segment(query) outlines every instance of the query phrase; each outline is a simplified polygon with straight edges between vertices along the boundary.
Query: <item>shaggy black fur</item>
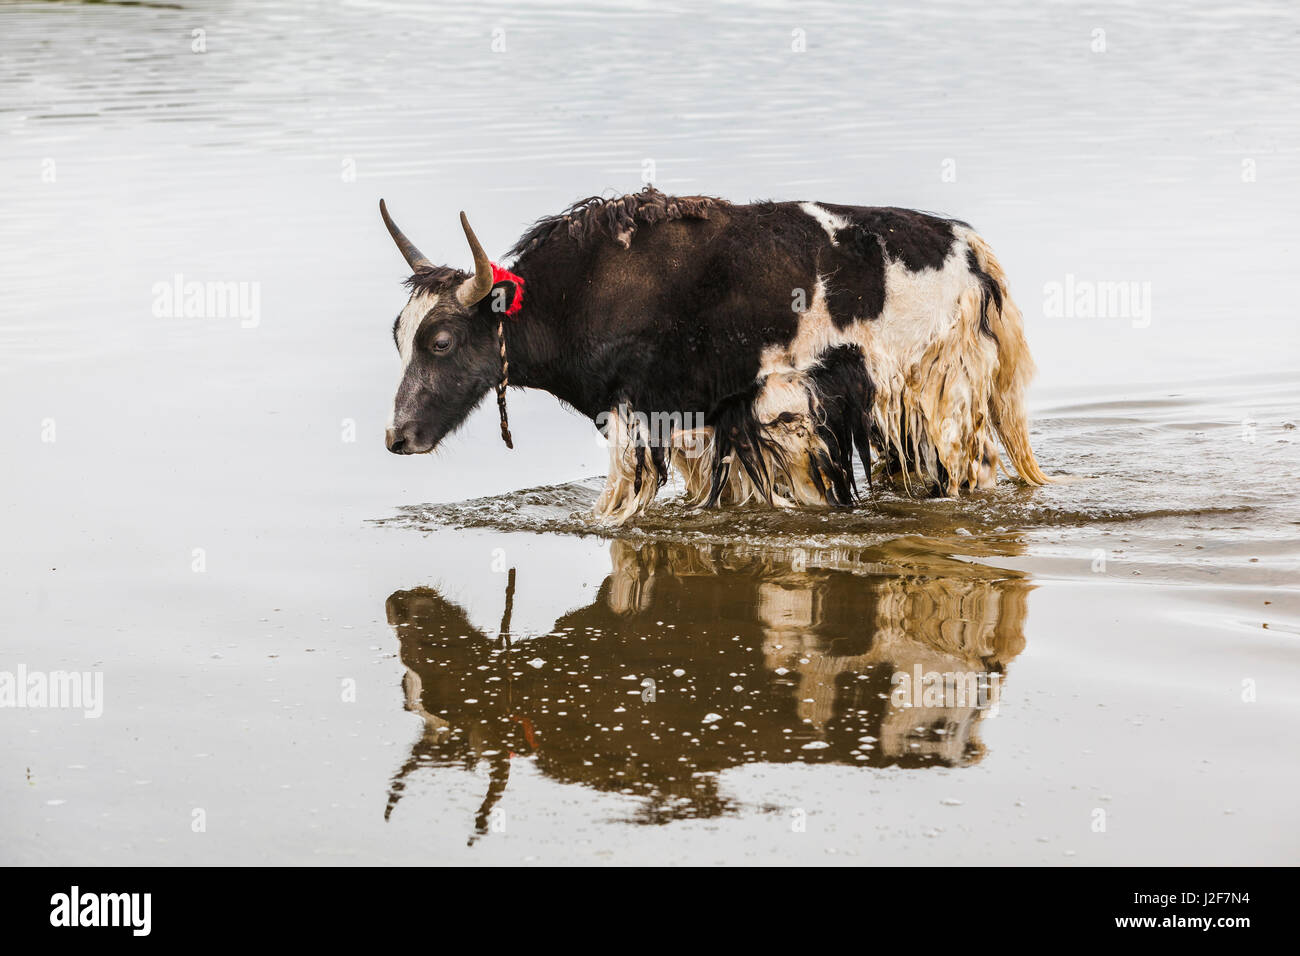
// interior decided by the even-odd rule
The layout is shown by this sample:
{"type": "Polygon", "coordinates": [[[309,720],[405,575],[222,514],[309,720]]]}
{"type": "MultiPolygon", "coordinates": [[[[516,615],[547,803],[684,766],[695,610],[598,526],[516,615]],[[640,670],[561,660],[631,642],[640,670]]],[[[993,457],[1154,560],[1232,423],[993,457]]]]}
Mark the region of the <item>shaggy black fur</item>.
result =
{"type": "Polygon", "coordinates": [[[853,467],[853,454],[855,449],[862,460],[869,487],[871,482],[870,426],[876,388],[867,373],[863,354],[858,346],[844,346],[828,351],[820,364],[810,374],[810,386],[818,396],[825,415],[817,430],[833,457],[831,461],[818,463],[820,471],[829,478],[835,493],[833,503],[847,505],[858,499],[858,493],[853,467]]]}
{"type": "MultiPolygon", "coordinates": [[[[826,448],[825,452],[809,453],[808,470],[816,486],[830,505],[849,506],[859,498],[852,462],[855,448],[862,459],[870,482],[870,418],[875,389],[867,372],[861,351],[857,346],[843,346],[828,351],[819,365],[810,370],[805,387],[811,400],[809,405],[820,413],[813,426],[826,448]]],[[[734,467],[739,467],[770,501],[782,476],[801,471],[805,463],[790,461],[770,432],[771,427],[796,423],[796,417],[787,411],[771,422],[759,421],[752,409],[764,385],[761,381],[728,397],[712,410],[705,422],[715,429],[716,448],[707,507],[717,505],[734,467]]]]}
{"type": "Polygon", "coordinates": [[[680,219],[708,219],[710,209],[718,204],[731,205],[723,200],[704,196],[676,197],[667,195],[648,185],[640,192],[612,198],[594,196],[578,201],[560,214],[540,219],[518,241],[507,254],[511,256],[521,256],[534,250],[557,235],[565,234],[579,243],[585,243],[596,237],[611,238],[627,249],[639,224],[651,225],[661,222],[680,219]]]}
{"type": "Polygon", "coordinates": [[[469,277],[468,273],[458,269],[442,266],[438,266],[431,269],[420,271],[410,276],[404,283],[410,292],[417,293],[439,292],[451,287],[455,287],[469,277]]]}

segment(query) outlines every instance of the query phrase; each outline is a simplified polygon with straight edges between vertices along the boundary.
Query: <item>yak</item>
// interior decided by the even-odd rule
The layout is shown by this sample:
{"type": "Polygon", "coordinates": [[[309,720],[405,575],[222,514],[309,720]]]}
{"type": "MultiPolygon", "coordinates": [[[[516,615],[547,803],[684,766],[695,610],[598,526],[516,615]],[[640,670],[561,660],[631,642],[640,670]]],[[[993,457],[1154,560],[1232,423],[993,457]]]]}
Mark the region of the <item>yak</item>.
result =
{"type": "Polygon", "coordinates": [[[591,197],[536,222],[511,249],[508,269],[491,262],[462,211],[461,223],[474,260],[474,272],[432,264],[403,233],[380,200],[381,218],[411,269],[408,301],[393,325],[402,371],[386,436],[387,449],[398,454],[430,453],[495,388],[503,440],[513,446],[506,411],[506,386],[542,389],[594,422],[608,441],[611,467],[594,511],[599,519],[620,524],[644,511],[675,469],[693,506],[849,506],[858,499],[854,453],[871,481],[874,453],[886,474],[946,497],[994,485],[1000,463],[998,439],[1023,483],[1047,483],[1030,445],[1023,393],[1034,370],[1018,309],[1009,294],[1005,272],[985,239],[964,222],[903,208],[772,201],[738,204],[707,196],[670,196],[649,185],[636,193],[613,198],[591,197]]]}

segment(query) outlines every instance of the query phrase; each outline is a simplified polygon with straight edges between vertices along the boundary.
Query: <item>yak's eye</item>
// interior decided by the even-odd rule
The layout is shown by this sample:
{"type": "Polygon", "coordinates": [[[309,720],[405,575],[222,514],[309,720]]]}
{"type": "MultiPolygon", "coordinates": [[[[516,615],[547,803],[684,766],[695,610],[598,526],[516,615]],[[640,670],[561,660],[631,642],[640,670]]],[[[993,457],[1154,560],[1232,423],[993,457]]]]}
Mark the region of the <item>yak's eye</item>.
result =
{"type": "Polygon", "coordinates": [[[436,353],[444,353],[450,350],[453,344],[453,337],[451,333],[446,331],[438,333],[433,342],[433,348],[436,353]]]}

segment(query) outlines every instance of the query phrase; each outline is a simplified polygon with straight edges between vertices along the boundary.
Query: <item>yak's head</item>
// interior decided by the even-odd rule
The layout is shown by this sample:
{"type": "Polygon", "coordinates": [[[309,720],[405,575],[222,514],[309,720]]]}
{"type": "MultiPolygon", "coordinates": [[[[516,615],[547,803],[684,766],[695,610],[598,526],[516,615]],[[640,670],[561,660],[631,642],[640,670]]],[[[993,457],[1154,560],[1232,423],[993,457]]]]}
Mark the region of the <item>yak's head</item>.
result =
{"type": "Polygon", "coordinates": [[[499,379],[500,372],[500,347],[496,336],[497,322],[483,301],[493,287],[492,265],[462,211],[461,222],[476,264],[473,276],[452,268],[435,266],[407,239],[388,214],[382,199],[379,207],[386,226],[412,270],[410,299],[396,320],[393,333],[403,368],[386,437],[387,449],[396,454],[430,453],[444,437],[461,424],[499,379]]]}

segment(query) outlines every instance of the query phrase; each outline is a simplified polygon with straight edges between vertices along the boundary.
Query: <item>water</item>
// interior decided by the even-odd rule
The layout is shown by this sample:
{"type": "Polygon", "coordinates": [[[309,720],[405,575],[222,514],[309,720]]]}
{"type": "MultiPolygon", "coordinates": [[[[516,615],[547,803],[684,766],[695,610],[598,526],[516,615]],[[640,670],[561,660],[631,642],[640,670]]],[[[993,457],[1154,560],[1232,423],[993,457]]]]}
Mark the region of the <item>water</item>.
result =
{"type": "Polygon", "coordinates": [[[54,709],[0,710],[0,858],[6,862],[1172,862],[1296,862],[1288,739],[1300,714],[1295,281],[1288,245],[1300,159],[1294,64],[1300,14],[1284,4],[1110,4],[1079,12],[1040,5],[719,4],[705,14],[669,4],[220,3],[215,5],[0,4],[0,243],[0,431],[4,444],[0,667],[103,672],[104,716],[54,709]],[[589,427],[544,395],[511,395],[515,451],[502,447],[489,406],[433,457],[388,456],[380,438],[398,373],[388,328],[402,301],[402,264],[375,211],[379,196],[432,259],[465,264],[456,211],[465,208],[489,251],[504,250],[531,220],[594,192],[638,189],[645,173],[667,191],[921,207],[963,217],[987,234],[1008,270],[1041,372],[1030,398],[1039,460],[1064,482],[1032,491],[1008,484],[958,501],[913,499],[887,489],[853,512],[690,514],[671,500],[615,536],[585,520],[605,458],[589,427]],[[156,284],[183,279],[257,284],[257,316],[156,315],[156,284]],[[1149,282],[1149,312],[1092,318],[1052,311],[1052,283],[1149,282]],[[903,709],[888,694],[918,672],[979,674],[979,701],[903,709]]]}

